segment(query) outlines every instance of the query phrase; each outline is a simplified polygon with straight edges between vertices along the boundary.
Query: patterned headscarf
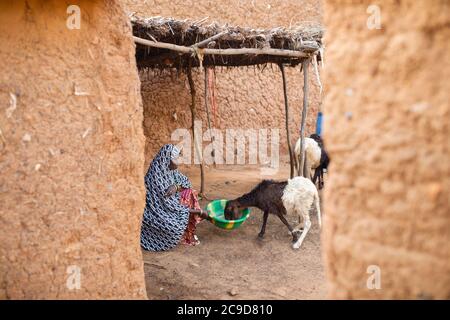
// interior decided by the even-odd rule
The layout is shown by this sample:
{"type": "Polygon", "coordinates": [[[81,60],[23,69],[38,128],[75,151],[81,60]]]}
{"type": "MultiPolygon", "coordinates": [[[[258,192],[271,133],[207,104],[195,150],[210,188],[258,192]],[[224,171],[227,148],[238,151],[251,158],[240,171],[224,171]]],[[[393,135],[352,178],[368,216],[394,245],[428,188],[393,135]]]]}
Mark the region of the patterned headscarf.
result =
{"type": "Polygon", "coordinates": [[[145,177],[146,193],[146,206],[144,210],[143,219],[141,229],[141,245],[144,249],[154,251],[161,251],[170,249],[178,244],[186,228],[189,217],[189,209],[180,203],[180,195],[177,193],[169,197],[164,197],[168,187],[175,184],[186,188],[191,188],[191,184],[188,178],[182,174],[177,170],[170,170],[169,165],[175,146],[166,143],[160,150],[153,160],[145,177]]]}
{"type": "Polygon", "coordinates": [[[179,157],[180,151],[176,146],[174,146],[171,153],[171,160],[175,163],[177,163],[177,158],[179,157]]]}

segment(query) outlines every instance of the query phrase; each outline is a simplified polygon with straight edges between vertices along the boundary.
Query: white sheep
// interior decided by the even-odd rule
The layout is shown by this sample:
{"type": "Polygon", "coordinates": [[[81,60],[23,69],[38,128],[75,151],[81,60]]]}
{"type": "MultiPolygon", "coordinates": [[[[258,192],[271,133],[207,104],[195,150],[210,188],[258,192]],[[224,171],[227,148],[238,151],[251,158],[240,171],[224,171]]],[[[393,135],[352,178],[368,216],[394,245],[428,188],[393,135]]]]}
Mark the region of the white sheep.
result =
{"type": "Polygon", "coordinates": [[[299,220],[299,224],[292,231],[293,234],[303,229],[301,234],[297,241],[293,243],[293,249],[299,249],[311,226],[311,222],[309,213],[312,207],[314,206],[317,213],[319,226],[321,228],[321,219],[320,202],[318,192],[311,180],[303,177],[294,177],[293,179],[289,179],[287,184],[283,192],[282,201],[288,215],[298,216],[299,220]]]}
{"type": "MultiPolygon", "coordinates": [[[[321,158],[322,151],[319,145],[315,140],[311,138],[306,137],[304,138],[305,162],[305,168],[309,171],[307,171],[310,175],[312,177],[311,171],[319,167],[321,158]]],[[[300,168],[301,139],[299,138],[296,143],[294,151],[295,155],[296,163],[297,175],[301,175],[303,168],[300,168]]]]}

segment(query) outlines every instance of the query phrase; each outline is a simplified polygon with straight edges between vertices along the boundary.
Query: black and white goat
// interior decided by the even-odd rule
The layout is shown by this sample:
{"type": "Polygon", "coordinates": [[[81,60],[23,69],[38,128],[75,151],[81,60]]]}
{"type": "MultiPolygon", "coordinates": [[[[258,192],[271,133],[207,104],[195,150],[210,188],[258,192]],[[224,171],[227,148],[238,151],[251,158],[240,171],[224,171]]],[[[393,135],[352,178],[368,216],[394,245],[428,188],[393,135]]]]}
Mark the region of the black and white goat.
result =
{"type": "Polygon", "coordinates": [[[264,212],[263,222],[259,236],[261,239],[264,235],[267,221],[269,213],[277,215],[282,222],[286,225],[293,237],[293,249],[299,249],[307,233],[311,226],[311,221],[309,212],[314,206],[318,216],[319,226],[321,226],[321,219],[320,204],[318,192],[314,184],[309,179],[302,177],[295,177],[286,181],[277,182],[270,180],[264,180],[255,187],[252,191],[233,200],[228,201],[225,208],[225,218],[228,220],[235,220],[241,217],[242,213],[241,210],[250,207],[256,207],[264,212]],[[298,225],[292,227],[286,219],[285,215],[298,217],[298,225]]]}

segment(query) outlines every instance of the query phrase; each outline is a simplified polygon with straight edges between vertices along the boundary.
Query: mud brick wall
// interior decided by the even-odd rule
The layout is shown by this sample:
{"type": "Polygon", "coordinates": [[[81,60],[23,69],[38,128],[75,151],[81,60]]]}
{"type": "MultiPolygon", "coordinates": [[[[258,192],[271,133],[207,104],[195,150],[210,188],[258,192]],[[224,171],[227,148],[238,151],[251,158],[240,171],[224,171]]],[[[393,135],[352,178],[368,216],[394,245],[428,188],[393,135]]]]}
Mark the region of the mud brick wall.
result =
{"type": "Polygon", "coordinates": [[[139,234],[145,196],[143,181],[144,149],[144,137],[142,127],[143,113],[130,24],[122,6],[118,1],[19,1],[0,1],[0,172],[0,299],[133,298],[146,298],[142,257],[139,244],[139,234]],[[66,27],[67,7],[73,3],[81,9],[81,29],[70,30],[66,27]]]}
{"type": "Polygon", "coordinates": [[[326,27],[327,67],[324,81],[326,85],[325,111],[327,115],[325,137],[331,156],[330,178],[325,193],[325,226],[323,234],[327,274],[332,298],[373,298],[450,299],[450,216],[449,191],[450,178],[449,155],[449,87],[450,67],[445,61],[450,50],[450,9],[448,1],[348,1],[328,0],[324,6],[326,27]],[[381,29],[368,29],[367,19],[374,13],[372,4],[377,4],[381,11],[381,29]],[[367,281],[373,273],[370,265],[381,270],[380,289],[368,290],[367,281]]]}

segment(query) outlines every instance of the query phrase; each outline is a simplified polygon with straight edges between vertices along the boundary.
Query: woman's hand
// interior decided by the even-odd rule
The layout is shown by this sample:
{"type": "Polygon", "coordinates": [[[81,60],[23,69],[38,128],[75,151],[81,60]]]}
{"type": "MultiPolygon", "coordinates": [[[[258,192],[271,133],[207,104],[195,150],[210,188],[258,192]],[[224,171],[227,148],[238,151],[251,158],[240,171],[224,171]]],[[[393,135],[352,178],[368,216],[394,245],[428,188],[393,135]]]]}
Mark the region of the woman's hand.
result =
{"type": "Polygon", "coordinates": [[[169,197],[173,195],[178,191],[178,187],[176,185],[172,185],[168,187],[165,194],[165,197],[169,197]]]}
{"type": "Polygon", "coordinates": [[[209,219],[209,215],[208,211],[205,211],[201,209],[189,209],[189,212],[194,214],[198,214],[202,219],[209,219]]]}
{"type": "Polygon", "coordinates": [[[211,218],[209,214],[210,213],[208,209],[207,211],[202,210],[201,216],[202,218],[207,220],[211,220],[211,218]]]}

